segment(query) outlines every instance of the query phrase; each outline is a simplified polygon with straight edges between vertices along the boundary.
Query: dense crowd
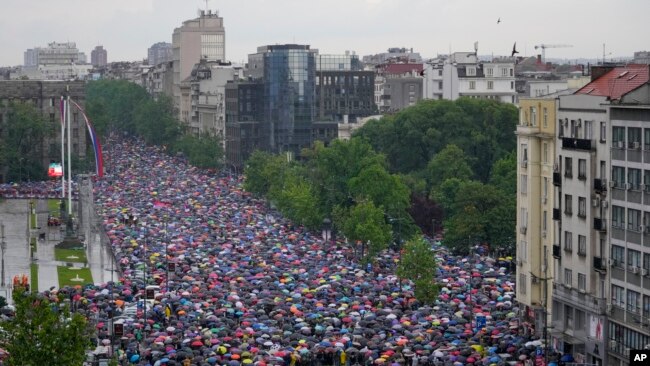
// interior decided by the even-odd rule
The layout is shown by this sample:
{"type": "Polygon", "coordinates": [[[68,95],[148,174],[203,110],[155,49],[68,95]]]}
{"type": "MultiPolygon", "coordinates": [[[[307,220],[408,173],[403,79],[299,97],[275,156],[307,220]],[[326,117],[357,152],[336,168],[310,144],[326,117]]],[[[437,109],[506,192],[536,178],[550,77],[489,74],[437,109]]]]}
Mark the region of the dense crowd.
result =
{"type": "MultiPolygon", "coordinates": [[[[62,189],[61,184],[61,180],[56,180],[27,182],[13,183],[6,183],[0,184],[0,198],[15,198],[19,199],[34,198],[40,199],[55,198],[60,198],[62,189]]],[[[73,181],[72,186],[73,197],[77,197],[78,193],[77,187],[77,183],[73,181]]],[[[66,183],[66,190],[67,188],[67,181],[66,183]]]]}
{"type": "Polygon", "coordinates": [[[104,179],[95,183],[96,204],[123,275],[114,282],[75,289],[63,289],[78,309],[97,323],[97,343],[114,348],[123,364],[152,365],[269,365],[410,365],[543,365],[543,358],[535,353],[542,343],[531,336],[530,326],[519,320],[519,310],[514,301],[514,280],[505,262],[478,254],[459,258],[432,244],[440,263],[436,279],[443,286],[437,301],[427,306],[416,301],[411,284],[393,275],[400,254],[388,250],[364,267],[355,261],[353,251],[346,243],[327,241],[282,219],[262,202],[241,191],[241,177],[216,176],[189,166],[179,157],[168,157],[160,148],[144,146],[140,141],[110,141],[111,169],[104,179]],[[143,301],[134,314],[128,306],[142,298],[145,285],[157,285],[152,306],[145,306],[143,301]],[[123,327],[124,336],[111,339],[111,319],[123,327]]]}

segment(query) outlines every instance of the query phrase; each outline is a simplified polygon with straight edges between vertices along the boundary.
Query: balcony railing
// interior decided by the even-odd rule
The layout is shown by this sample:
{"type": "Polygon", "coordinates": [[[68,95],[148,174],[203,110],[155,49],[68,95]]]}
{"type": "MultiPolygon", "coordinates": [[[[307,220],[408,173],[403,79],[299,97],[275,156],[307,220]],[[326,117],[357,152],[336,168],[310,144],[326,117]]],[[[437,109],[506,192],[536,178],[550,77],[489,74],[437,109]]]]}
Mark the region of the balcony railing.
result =
{"type": "Polygon", "coordinates": [[[607,221],[606,219],[598,218],[594,218],[594,229],[602,232],[606,232],[607,230],[607,221]]]}
{"type": "Polygon", "coordinates": [[[596,271],[605,272],[606,272],[606,265],[603,263],[604,261],[602,257],[598,257],[594,256],[593,259],[593,266],[596,271]]]}
{"type": "Polygon", "coordinates": [[[590,151],[592,148],[592,141],[588,139],[583,139],[571,138],[563,137],[562,140],[562,148],[566,149],[570,149],[583,150],[590,151]]]}
{"type": "Polygon", "coordinates": [[[594,190],[597,192],[603,192],[607,190],[607,187],[606,180],[604,179],[595,178],[594,181],[594,190]]]}

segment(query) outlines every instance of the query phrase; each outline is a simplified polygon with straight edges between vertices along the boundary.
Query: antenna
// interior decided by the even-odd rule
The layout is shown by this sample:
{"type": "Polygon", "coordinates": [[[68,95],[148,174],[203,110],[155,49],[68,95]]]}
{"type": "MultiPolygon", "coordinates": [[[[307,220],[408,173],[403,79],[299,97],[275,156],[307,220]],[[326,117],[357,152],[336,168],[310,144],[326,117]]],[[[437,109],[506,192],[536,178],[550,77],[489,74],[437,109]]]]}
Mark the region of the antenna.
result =
{"type": "Polygon", "coordinates": [[[205,0],[206,5],[205,9],[207,13],[209,6],[209,4],[208,6],[209,0],[205,0]]]}

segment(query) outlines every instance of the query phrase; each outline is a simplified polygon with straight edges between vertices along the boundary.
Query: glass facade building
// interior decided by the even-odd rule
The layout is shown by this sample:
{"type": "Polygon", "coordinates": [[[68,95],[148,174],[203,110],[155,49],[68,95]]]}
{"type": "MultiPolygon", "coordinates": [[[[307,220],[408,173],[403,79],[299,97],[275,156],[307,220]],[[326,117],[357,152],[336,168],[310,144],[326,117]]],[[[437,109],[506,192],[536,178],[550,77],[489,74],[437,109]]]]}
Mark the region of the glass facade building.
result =
{"type": "Polygon", "coordinates": [[[310,49],[308,45],[289,45],[273,45],[258,47],[258,53],[249,55],[249,64],[250,76],[263,84],[263,100],[260,143],[265,150],[277,153],[290,152],[297,155],[300,150],[311,145],[311,125],[315,118],[315,81],[317,50],[310,49]]]}

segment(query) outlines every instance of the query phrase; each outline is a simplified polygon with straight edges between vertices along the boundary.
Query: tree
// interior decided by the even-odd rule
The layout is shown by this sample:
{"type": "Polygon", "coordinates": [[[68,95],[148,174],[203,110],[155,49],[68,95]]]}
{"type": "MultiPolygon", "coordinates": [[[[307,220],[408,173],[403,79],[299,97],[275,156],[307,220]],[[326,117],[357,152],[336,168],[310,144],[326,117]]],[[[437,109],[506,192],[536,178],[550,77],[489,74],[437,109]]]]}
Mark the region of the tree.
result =
{"type": "Polygon", "coordinates": [[[355,243],[361,243],[361,256],[366,260],[373,258],[383,250],[387,248],[391,238],[391,227],[386,223],[383,211],[374,205],[372,201],[360,201],[349,209],[344,208],[339,206],[335,211],[334,216],[334,221],[348,239],[355,243]],[[366,257],[365,248],[368,243],[368,253],[366,257]]]}
{"type": "Polygon", "coordinates": [[[284,178],[282,190],[279,191],[277,199],[278,209],[287,217],[293,221],[312,229],[321,228],[323,216],[318,205],[318,197],[316,196],[314,187],[298,171],[298,167],[293,167],[287,171],[287,173],[284,178]]]}
{"type": "Polygon", "coordinates": [[[496,161],[492,168],[490,179],[490,183],[506,194],[515,195],[516,191],[517,166],[516,157],[516,152],[514,150],[497,161],[496,161]]]}
{"type": "Polygon", "coordinates": [[[432,187],[437,187],[444,181],[451,178],[456,178],[460,180],[467,180],[471,178],[473,174],[467,158],[462,149],[453,144],[449,144],[444,149],[434,156],[428,164],[427,167],[429,178],[432,187]]]}
{"type": "MultiPolygon", "coordinates": [[[[173,143],[181,133],[181,129],[180,124],[173,115],[173,104],[171,99],[165,96],[161,96],[156,100],[145,100],[137,108],[134,114],[134,120],[135,130],[148,144],[165,145],[173,143]]],[[[189,141],[188,143],[182,142],[184,148],[189,149],[196,141],[189,141]]],[[[205,146],[197,146],[196,149],[200,151],[205,146]]],[[[205,157],[210,155],[211,151],[206,151],[205,157]]],[[[203,142],[200,138],[199,145],[203,142]]],[[[216,141],[220,147],[220,141],[216,141]]]]}
{"type": "Polygon", "coordinates": [[[274,188],[276,192],[281,185],[283,173],[288,167],[286,160],[282,157],[258,150],[254,151],[246,162],[246,166],[244,170],[245,181],[244,182],[244,189],[259,197],[267,196],[274,188]]]}
{"type": "Polygon", "coordinates": [[[435,283],[435,277],[437,269],[436,259],[429,243],[420,236],[409,241],[405,244],[404,249],[397,268],[397,275],[402,278],[405,278],[413,282],[415,286],[415,296],[421,302],[427,304],[433,303],[437,297],[438,293],[438,288],[435,283]]]}
{"type": "Polygon", "coordinates": [[[68,305],[64,302],[62,295],[58,302],[52,302],[41,294],[25,292],[23,288],[17,287],[12,294],[16,309],[13,319],[2,321],[4,331],[1,336],[4,347],[10,355],[8,361],[8,365],[34,366],[41,365],[64,366],[74,366],[82,364],[86,357],[85,352],[91,345],[90,341],[91,331],[84,317],[77,313],[71,313],[68,305]]]}
{"type": "MultiPolygon", "coordinates": [[[[199,168],[210,168],[215,169],[220,167],[222,163],[224,154],[221,142],[218,138],[212,137],[198,137],[190,135],[184,135],[172,145],[171,152],[182,152],[188,160],[190,164],[199,168]]],[[[168,136],[163,138],[169,138],[169,134],[168,136]]]]}

